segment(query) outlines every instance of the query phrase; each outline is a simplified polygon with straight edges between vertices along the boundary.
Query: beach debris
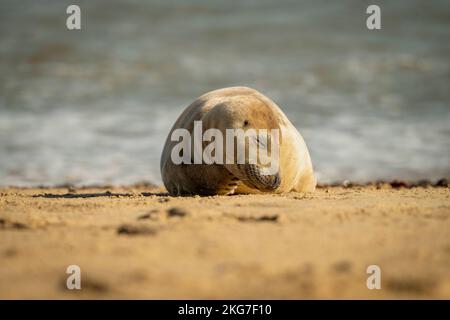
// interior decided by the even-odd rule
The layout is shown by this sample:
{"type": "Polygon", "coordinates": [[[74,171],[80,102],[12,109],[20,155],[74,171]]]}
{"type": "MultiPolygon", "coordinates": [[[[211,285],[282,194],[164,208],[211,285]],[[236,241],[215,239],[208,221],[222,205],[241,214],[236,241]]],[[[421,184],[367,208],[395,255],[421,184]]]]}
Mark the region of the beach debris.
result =
{"type": "Polygon", "coordinates": [[[183,217],[187,215],[188,215],[188,213],[185,209],[178,207],[175,207],[171,208],[167,211],[168,217],[183,217]]]}
{"type": "Polygon", "coordinates": [[[422,187],[426,188],[427,187],[432,186],[432,185],[431,181],[424,179],[420,180],[413,186],[418,187],[422,187]]]}
{"type": "Polygon", "coordinates": [[[32,197],[37,198],[68,198],[66,199],[75,198],[86,198],[107,197],[133,197],[134,195],[130,193],[113,193],[110,191],[100,193],[96,192],[90,193],[65,193],[67,194],[51,193],[37,194],[32,196],[32,197]]]}
{"type": "Polygon", "coordinates": [[[410,184],[408,182],[401,180],[392,180],[394,181],[390,182],[391,187],[395,189],[404,188],[410,188],[410,184]]]}
{"type": "Polygon", "coordinates": [[[342,184],[343,187],[346,188],[350,188],[354,185],[353,184],[350,180],[344,180],[342,184]]]}
{"type": "Polygon", "coordinates": [[[146,213],[139,216],[138,216],[137,220],[140,220],[153,219],[158,211],[159,210],[154,209],[146,213]]]}
{"type": "Polygon", "coordinates": [[[10,229],[21,230],[28,229],[28,227],[26,224],[18,222],[10,221],[7,220],[3,218],[0,218],[0,229],[10,229]]]}
{"type": "Polygon", "coordinates": [[[117,232],[120,235],[154,235],[157,233],[157,229],[154,228],[149,226],[139,225],[123,224],[118,227],[117,232]]]}
{"type": "Polygon", "coordinates": [[[345,180],[341,183],[317,184],[317,188],[326,188],[340,186],[347,188],[350,188],[360,186],[374,186],[378,189],[389,187],[396,189],[401,188],[406,188],[408,189],[418,187],[426,188],[429,187],[448,187],[449,185],[447,178],[443,178],[434,183],[431,181],[426,179],[422,179],[415,182],[400,180],[395,179],[391,181],[380,180],[372,181],[362,184],[354,183],[348,180],[345,180]]]}
{"type": "Polygon", "coordinates": [[[6,249],[3,253],[4,256],[9,258],[14,257],[18,255],[18,253],[17,249],[13,248],[10,248],[6,249]]]}
{"type": "Polygon", "coordinates": [[[104,293],[110,290],[109,286],[106,282],[102,281],[100,281],[97,279],[88,278],[84,277],[83,280],[83,290],[88,291],[92,291],[100,293],[104,293]]]}
{"type": "Polygon", "coordinates": [[[255,217],[253,216],[241,216],[237,217],[238,220],[242,222],[277,222],[279,217],[278,214],[274,214],[272,215],[263,215],[255,217]]]}
{"type": "Polygon", "coordinates": [[[362,184],[360,183],[354,183],[349,180],[345,180],[341,182],[325,183],[317,183],[317,189],[323,189],[342,186],[340,187],[348,188],[370,186],[374,186],[378,189],[387,188],[395,188],[393,189],[405,188],[409,189],[419,187],[423,188],[432,187],[449,187],[448,179],[443,178],[434,183],[427,179],[422,179],[415,182],[410,181],[398,180],[396,179],[391,181],[381,180],[370,181],[362,184]]]}
{"type": "Polygon", "coordinates": [[[386,289],[400,293],[418,294],[419,295],[432,293],[436,288],[438,284],[435,278],[431,276],[413,277],[404,275],[406,276],[392,277],[387,279],[386,284],[386,289]]]}
{"type": "MultiPolygon", "coordinates": [[[[110,285],[104,280],[100,280],[96,278],[95,279],[91,276],[83,276],[82,281],[82,287],[83,291],[90,291],[98,293],[105,293],[111,290],[110,285]]],[[[66,277],[62,277],[59,283],[60,290],[61,289],[65,291],[67,290],[67,279],[66,277]]]]}
{"type": "Polygon", "coordinates": [[[158,202],[161,203],[169,202],[171,200],[167,197],[162,198],[158,199],[158,202]]]}
{"type": "Polygon", "coordinates": [[[438,180],[435,185],[437,187],[448,187],[449,185],[448,180],[444,178],[439,180],[438,180]]]}
{"type": "Polygon", "coordinates": [[[333,270],[338,273],[347,273],[351,272],[352,265],[350,261],[343,260],[335,263],[332,266],[333,270]]]}

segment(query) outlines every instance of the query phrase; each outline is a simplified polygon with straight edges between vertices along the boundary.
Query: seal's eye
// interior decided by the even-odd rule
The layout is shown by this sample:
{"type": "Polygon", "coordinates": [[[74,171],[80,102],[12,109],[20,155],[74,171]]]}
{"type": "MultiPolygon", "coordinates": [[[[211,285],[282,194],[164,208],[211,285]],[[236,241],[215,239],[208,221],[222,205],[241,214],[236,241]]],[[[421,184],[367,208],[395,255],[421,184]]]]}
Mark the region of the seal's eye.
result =
{"type": "Polygon", "coordinates": [[[249,123],[249,121],[247,120],[244,121],[244,126],[247,126],[249,123]]]}

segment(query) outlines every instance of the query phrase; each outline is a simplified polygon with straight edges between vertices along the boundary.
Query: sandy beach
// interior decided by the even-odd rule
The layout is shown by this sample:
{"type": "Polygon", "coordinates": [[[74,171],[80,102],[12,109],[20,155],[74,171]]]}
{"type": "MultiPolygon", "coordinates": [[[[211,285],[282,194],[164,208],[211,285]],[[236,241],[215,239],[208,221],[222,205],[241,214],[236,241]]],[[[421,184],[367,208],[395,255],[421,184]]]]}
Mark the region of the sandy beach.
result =
{"type": "Polygon", "coordinates": [[[450,193],[448,187],[393,188],[387,184],[378,186],[350,187],[322,187],[312,194],[290,193],[278,195],[255,195],[196,197],[169,197],[163,189],[146,186],[90,188],[0,188],[0,299],[25,298],[98,299],[121,298],[247,299],[348,298],[450,298],[450,193]],[[66,285],[66,267],[77,264],[81,269],[81,290],[67,290],[66,285]],[[377,264],[381,270],[381,290],[368,290],[366,284],[366,267],[377,264]]]}

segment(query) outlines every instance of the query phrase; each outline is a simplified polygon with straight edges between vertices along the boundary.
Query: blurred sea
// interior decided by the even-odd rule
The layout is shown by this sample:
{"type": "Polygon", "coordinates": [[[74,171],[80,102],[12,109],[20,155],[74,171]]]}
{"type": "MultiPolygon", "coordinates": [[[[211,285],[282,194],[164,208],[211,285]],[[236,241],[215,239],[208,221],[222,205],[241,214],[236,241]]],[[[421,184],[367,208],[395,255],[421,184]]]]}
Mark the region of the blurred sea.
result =
{"type": "Polygon", "coordinates": [[[435,179],[450,176],[450,1],[366,1],[356,0],[334,1],[217,1],[172,1],[68,1],[0,0],[0,185],[111,184],[124,184],[146,181],[160,184],[159,159],[164,141],[171,126],[183,109],[202,93],[222,87],[244,85],[257,89],[277,102],[303,135],[309,147],[319,181],[326,182],[347,179],[361,182],[377,179],[435,179]],[[82,31],[68,31],[65,26],[66,7],[73,3],[79,4],[82,12],[82,31]],[[379,4],[382,11],[382,31],[370,31],[365,28],[366,9],[369,4],[379,4]]]}

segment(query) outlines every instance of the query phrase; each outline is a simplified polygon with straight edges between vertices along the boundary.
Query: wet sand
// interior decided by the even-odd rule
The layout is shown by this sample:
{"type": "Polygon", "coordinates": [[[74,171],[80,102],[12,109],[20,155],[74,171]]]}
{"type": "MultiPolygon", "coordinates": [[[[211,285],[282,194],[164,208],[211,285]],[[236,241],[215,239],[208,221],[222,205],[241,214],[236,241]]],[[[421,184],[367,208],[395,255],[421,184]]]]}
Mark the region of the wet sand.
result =
{"type": "Polygon", "coordinates": [[[312,194],[251,195],[203,197],[169,197],[163,189],[145,186],[92,188],[36,188],[32,189],[0,188],[0,299],[24,298],[98,299],[121,298],[187,298],[191,299],[208,298],[243,299],[264,298],[284,299],[349,298],[450,298],[450,188],[434,187],[393,188],[389,185],[356,187],[322,187],[312,194]],[[81,269],[81,290],[68,290],[66,286],[66,267],[77,264],[81,269]],[[377,264],[381,269],[381,290],[368,290],[366,284],[366,267],[377,264]]]}

